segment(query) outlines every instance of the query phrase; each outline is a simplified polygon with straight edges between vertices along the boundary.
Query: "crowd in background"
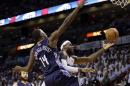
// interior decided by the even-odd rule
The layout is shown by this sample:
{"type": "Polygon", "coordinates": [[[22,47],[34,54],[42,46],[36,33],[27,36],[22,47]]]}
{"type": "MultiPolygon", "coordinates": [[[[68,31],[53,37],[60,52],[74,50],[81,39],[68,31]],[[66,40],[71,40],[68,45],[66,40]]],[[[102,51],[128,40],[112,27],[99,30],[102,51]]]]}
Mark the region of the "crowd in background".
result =
{"type": "Polygon", "coordinates": [[[109,51],[108,51],[101,56],[101,58],[94,62],[88,64],[84,67],[93,68],[98,71],[95,73],[86,73],[82,80],[85,80],[83,81],[85,85],[82,86],[87,86],[112,86],[116,86],[121,83],[121,85],[120,86],[128,86],[128,83],[130,86],[130,72],[129,74],[130,64],[129,66],[130,62],[130,46],[127,45],[123,46],[117,46],[109,49],[109,51]],[[116,83],[116,79],[123,74],[126,73],[127,73],[126,77],[121,81],[126,83],[123,83],[124,85],[120,82],[116,83]],[[113,82],[114,80],[114,84],[113,82]]]}
{"type": "MultiPolygon", "coordinates": [[[[121,46],[116,46],[111,48],[102,55],[101,54],[101,58],[99,58],[95,61],[87,64],[81,65],[74,65],[77,66],[91,68],[95,69],[96,71],[97,72],[91,73],[81,73],[77,74],[77,77],[79,77],[79,81],[82,86],[129,86],[130,84],[130,71],[129,73],[130,65],[130,45],[123,45],[121,46]],[[123,76],[121,75],[124,74],[123,76]]],[[[19,75],[17,74],[14,76],[13,77],[11,68],[5,68],[4,65],[1,65],[0,68],[0,86],[11,86],[15,81],[19,80],[19,75]]],[[[34,67],[33,71],[29,73],[29,82],[33,83],[36,86],[40,86],[44,79],[42,75],[42,70],[41,72],[39,67],[38,69],[38,65],[34,67]]],[[[87,54],[84,52],[89,52],[89,54],[96,51],[98,49],[92,49],[94,50],[87,51],[80,51],[79,55],[80,54],[81,56],[81,52],[85,55],[87,54]]]]}
{"type": "MultiPolygon", "coordinates": [[[[101,58],[93,62],[86,65],[75,65],[77,66],[84,67],[93,68],[98,72],[94,73],[83,73],[77,74],[79,78],[79,82],[84,86],[130,86],[130,73],[128,70],[130,67],[130,45],[123,45],[121,46],[116,46],[112,48],[111,48],[105,53],[101,56],[101,58]]],[[[77,44],[85,42],[89,40],[93,41],[100,40],[100,38],[87,38],[85,34],[88,32],[103,30],[112,26],[117,27],[117,28],[121,34],[122,35],[128,35],[130,31],[130,17],[129,13],[124,15],[124,14],[113,12],[113,9],[105,13],[101,12],[93,14],[81,14],[77,19],[72,26],[70,26],[68,30],[61,38],[62,39],[60,42],[67,39],[72,41],[72,43],[76,43],[77,44]],[[108,13],[112,15],[108,15],[108,14],[108,13]]],[[[0,52],[2,57],[4,58],[0,58],[1,62],[0,67],[0,86],[12,86],[13,82],[19,80],[19,76],[17,73],[14,77],[12,74],[12,65],[18,65],[18,63],[22,63],[22,64],[29,58],[24,58],[24,56],[23,56],[19,58],[9,58],[11,57],[7,55],[7,50],[17,46],[18,45],[26,44],[31,42],[30,36],[31,32],[28,28],[20,28],[22,29],[18,29],[11,31],[2,31],[0,37],[0,52]]],[[[41,70],[39,73],[40,67],[37,71],[38,66],[34,67],[33,72],[29,73],[29,82],[31,82],[35,85],[38,86],[42,83],[43,79],[43,78],[41,70]]],[[[61,20],[59,21],[54,21],[50,23],[39,26],[39,28],[43,28],[47,34],[51,32],[53,28],[56,29],[62,24],[61,20]]],[[[80,51],[78,55],[84,55],[88,56],[91,53],[96,51],[98,49],[91,49],[93,50],[85,51],[80,51]]],[[[19,8],[15,9],[15,10],[14,14],[18,14],[17,11],[18,10],[19,12],[19,8]]],[[[9,7],[5,8],[3,8],[9,10],[9,7]]],[[[3,9],[1,9],[0,12],[3,12],[3,9]]],[[[22,10],[23,8],[22,4],[18,6],[22,6],[22,10]]],[[[28,12],[30,10],[24,10],[28,12]]],[[[5,17],[4,15],[1,17],[5,17]]],[[[59,2],[59,0],[56,1],[59,2]]],[[[7,13],[2,13],[5,14],[7,13]]]]}

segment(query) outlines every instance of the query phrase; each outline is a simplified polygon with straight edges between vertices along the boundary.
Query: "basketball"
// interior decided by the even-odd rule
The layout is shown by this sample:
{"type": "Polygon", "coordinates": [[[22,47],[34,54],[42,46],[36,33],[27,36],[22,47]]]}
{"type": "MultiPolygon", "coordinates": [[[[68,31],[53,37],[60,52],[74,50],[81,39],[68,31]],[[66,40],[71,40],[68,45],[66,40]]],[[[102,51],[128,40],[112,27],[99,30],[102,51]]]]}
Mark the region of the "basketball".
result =
{"type": "Polygon", "coordinates": [[[105,35],[108,42],[112,43],[116,42],[119,36],[119,33],[117,29],[115,28],[109,28],[111,29],[107,29],[105,32],[105,35]]]}

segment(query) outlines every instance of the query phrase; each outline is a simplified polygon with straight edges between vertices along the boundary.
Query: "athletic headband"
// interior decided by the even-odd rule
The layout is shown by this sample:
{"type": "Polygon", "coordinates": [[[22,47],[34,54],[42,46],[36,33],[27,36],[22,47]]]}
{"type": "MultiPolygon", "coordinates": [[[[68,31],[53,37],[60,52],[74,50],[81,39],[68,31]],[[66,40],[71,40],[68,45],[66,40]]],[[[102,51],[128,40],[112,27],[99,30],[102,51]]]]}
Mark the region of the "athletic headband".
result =
{"type": "Polygon", "coordinates": [[[68,43],[72,43],[68,40],[67,40],[63,42],[60,48],[62,51],[63,49],[63,47],[68,43]]]}

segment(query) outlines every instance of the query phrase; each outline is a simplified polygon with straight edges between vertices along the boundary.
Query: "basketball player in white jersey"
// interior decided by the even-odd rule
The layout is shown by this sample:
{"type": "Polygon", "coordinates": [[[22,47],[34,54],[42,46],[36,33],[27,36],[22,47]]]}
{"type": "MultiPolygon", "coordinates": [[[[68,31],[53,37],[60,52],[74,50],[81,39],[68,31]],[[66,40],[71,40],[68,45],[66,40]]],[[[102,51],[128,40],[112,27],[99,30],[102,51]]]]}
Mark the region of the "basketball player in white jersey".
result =
{"type": "Polygon", "coordinates": [[[103,48],[102,48],[96,52],[87,57],[86,56],[78,57],[72,54],[74,54],[74,48],[77,48],[75,47],[74,47],[70,41],[68,40],[67,40],[61,45],[60,49],[61,47],[62,55],[62,59],[64,59],[68,62],[66,63],[70,65],[77,64],[81,64],[86,63],[84,64],[91,62],[95,60],[99,57],[100,57],[101,53],[102,55],[103,53],[104,52],[112,46],[115,44],[113,43],[106,43],[106,45],[103,41],[103,48]]]}

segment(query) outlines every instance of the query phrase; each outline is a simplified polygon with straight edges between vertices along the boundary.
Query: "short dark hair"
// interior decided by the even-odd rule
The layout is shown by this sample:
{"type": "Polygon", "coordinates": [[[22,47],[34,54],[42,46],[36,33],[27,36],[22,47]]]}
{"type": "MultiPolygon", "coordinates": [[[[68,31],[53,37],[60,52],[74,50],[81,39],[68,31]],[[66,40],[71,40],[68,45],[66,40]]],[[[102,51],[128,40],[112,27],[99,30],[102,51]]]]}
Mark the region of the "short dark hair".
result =
{"type": "Polygon", "coordinates": [[[41,36],[41,33],[39,29],[35,29],[32,33],[32,39],[36,42],[38,42],[41,36]]]}

